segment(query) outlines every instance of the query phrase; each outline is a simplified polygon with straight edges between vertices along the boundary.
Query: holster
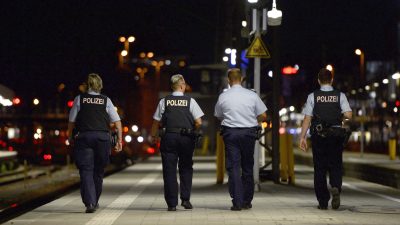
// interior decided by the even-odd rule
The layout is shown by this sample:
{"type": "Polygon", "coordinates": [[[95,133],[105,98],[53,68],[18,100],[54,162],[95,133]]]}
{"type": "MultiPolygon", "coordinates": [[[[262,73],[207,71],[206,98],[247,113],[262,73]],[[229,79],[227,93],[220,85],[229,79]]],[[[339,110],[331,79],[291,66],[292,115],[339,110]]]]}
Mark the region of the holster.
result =
{"type": "Polygon", "coordinates": [[[256,133],[256,137],[255,135],[256,140],[259,140],[261,138],[262,134],[262,127],[261,126],[257,126],[255,131],[256,133]]]}
{"type": "Polygon", "coordinates": [[[160,138],[163,138],[165,136],[166,132],[166,128],[164,127],[163,127],[159,129],[158,134],[160,138]]]}
{"type": "Polygon", "coordinates": [[[113,131],[110,132],[110,138],[111,146],[113,149],[116,145],[118,140],[118,137],[117,130],[113,131]]]}

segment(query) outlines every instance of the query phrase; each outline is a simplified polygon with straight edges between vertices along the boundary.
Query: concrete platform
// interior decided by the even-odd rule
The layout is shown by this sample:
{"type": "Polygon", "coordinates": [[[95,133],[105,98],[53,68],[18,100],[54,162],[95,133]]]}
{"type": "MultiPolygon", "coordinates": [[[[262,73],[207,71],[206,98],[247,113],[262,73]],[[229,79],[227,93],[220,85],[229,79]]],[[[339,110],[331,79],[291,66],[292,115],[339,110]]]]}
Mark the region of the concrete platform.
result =
{"type": "Polygon", "coordinates": [[[296,186],[276,184],[268,181],[261,184],[261,190],[255,194],[252,209],[233,212],[229,210],[231,204],[225,177],[224,185],[216,185],[215,170],[215,165],[212,158],[204,158],[195,161],[192,198],[193,210],[185,210],[180,206],[176,212],[167,212],[163,194],[163,186],[160,158],[153,158],[147,161],[139,163],[106,178],[104,182],[104,190],[100,203],[100,209],[92,214],[85,214],[78,189],[71,193],[9,221],[3,224],[58,224],[119,224],[144,225],[171,224],[184,225],[191,224],[195,225],[208,224],[218,225],[227,224],[237,225],[274,224],[385,224],[399,224],[400,218],[400,190],[351,178],[345,177],[342,198],[342,204],[339,210],[330,210],[322,211],[318,209],[313,190],[313,183],[312,168],[305,166],[296,166],[296,186]]]}

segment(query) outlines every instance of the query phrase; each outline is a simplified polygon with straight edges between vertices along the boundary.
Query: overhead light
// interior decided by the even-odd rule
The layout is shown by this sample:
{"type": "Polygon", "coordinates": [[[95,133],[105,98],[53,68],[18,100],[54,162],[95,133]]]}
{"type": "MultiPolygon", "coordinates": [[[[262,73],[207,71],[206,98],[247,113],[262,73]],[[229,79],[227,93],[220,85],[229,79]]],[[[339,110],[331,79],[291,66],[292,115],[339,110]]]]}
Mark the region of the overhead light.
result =
{"type": "Polygon", "coordinates": [[[125,57],[126,55],[127,57],[128,53],[126,50],[122,50],[121,52],[121,56],[125,57]]]}
{"type": "Polygon", "coordinates": [[[267,12],[268,20],[268,25],[273,26],[279,26],[281,23],[282,15],[282,11],[278,10],[276,7],[276,0],[274,0],[273,3],[272,10],[271,10],[267,12]]]}
{"type": "Polygon", "coordinates": [[[232,49],[231,52],[231,65],[236,65],[236,54],[237,50],[236,49],[232,49]]]}
{"type": "Polygon", "coordinates": [[[257,3],[259,1],[257,0],[248,0],[249,3],[257,3]]]}
{"type": "Polygon", "coordinates": [[[134,42],[135,41],[135,37],[131,36],[128,38],[128,42],[134,42]]]}
{"type": "Polygon", "coordinates": [[[137,125],[133,125],[131,128],[133,132],[137,132],[139,129],[137,125]]]}
{"type": "Polygon", "coordinates": [[[396,80],[400,78],[400,72],[396,72],[396,73],[392,75],[392,79],[395,79],[396,80]]]}

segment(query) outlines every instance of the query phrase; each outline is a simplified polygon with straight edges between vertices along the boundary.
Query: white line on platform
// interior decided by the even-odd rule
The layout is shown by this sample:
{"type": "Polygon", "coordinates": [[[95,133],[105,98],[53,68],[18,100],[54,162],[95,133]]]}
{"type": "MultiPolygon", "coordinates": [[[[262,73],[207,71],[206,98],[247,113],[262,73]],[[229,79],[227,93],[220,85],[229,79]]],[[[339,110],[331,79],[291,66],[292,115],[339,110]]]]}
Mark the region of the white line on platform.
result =
{"type": "MultiPolygon", "coordinates": [[[[111,203],[104,209],[93,218],[85,224],[87,225],[109,225],[113,224],[116,219],[129,207],[147,186],[156,180],[160,173],[158,172],[154,172],[147,175],[134,185],[127,191],[121,195],[111,203]]],[[[158,171],[163,167],[160,165],[155,168],[158,171]]]]}
{"type": "Polygon", "coordinates": [[[365,193],[372,195],[373,195],[389,200],[399,203],[400,203],[400,199],[398,198],[396,198],[381,194],[366,190],[363,189],[355,186],[348,183],[343,183],[343,186],[345,186],[353,190],[354,190],[365,193]]]}

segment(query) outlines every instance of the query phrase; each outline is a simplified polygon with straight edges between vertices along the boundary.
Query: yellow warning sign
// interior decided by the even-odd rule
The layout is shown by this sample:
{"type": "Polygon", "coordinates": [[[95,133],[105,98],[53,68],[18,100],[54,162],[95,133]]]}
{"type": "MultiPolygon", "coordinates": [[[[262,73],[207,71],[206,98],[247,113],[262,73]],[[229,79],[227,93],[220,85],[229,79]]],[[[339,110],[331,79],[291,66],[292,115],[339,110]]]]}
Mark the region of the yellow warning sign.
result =
{"type": "Polygon", "coordinates": [[[260,37],[256,37],[253,41],[250,46],[247,50],[246,57],[249,58],[257,58],[255,57],[264,58],[271,58],[271,56],[268,50],[260,37]]]}

